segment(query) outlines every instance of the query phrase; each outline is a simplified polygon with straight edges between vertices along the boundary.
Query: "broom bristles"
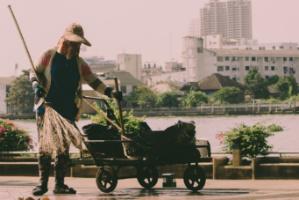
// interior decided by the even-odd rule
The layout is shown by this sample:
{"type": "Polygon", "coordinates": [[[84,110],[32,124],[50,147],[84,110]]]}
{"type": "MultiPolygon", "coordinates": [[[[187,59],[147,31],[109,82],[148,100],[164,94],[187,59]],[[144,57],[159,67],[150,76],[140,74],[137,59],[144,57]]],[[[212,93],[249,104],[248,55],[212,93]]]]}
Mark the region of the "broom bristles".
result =
{"type": "Polygon", "coordinates": [[[43,119],[43,125],[40,130],[40,151],[44,153],[52,154],[57,155],[66,153],[69,149],[70,144],[73,143],[78,149],[82,150],[82,136],[79,129],[73,124],[69,121],[63,117],[52,108],[46,105],[45,108],[45,113],[43,119]]]}

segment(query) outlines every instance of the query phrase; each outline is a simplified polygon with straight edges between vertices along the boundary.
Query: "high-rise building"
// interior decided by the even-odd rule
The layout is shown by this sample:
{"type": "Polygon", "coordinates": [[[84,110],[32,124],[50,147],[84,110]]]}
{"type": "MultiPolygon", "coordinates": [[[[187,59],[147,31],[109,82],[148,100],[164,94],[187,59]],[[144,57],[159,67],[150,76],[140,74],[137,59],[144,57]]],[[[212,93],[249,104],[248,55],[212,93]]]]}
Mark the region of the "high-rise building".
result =
{"type": "Polygon", "coordinates": [[[204,7],[200,9],[201,36],[214,35],[221,35],[227,39],[252,39],[252,21],[251,4],[251,0],[229,0],[225,1],[219,0],[210,0],[204,7]]]}

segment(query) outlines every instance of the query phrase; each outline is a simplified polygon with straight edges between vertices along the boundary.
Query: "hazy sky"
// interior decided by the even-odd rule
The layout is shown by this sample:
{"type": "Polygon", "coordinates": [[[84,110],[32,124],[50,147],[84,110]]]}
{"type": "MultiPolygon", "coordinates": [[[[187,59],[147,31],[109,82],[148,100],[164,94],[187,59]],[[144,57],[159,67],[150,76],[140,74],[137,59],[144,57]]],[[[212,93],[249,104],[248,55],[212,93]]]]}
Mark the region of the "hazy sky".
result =
{"type": "MultiPolygon", "coordinates": [[[[2,45],[0,57],[0,76],[14,75],[14,67],[17,62],[20,70],[30,66],[19,36],[7,6],[11,4],[18,20],[33,59],[37,60],[42,52],[49,48],[54,47],[66,26],[73,22],[81,23],[85,31],[85,36],[93,45],[80,54],[84,56],[102,56],[110,60],[115,59],[118,53],[141,53],[143,61],[153,61],[162,64],[172,58],[181,62],[182,38],[188,33],[191,20],[199,16],[199,10],[207,0],[80,0],[0,0],[0,36],[2,45]]],[[[253,37],[261,42],[299,42],[299,11],[299,0],[252,0],[253,24],[253,37]]]]}

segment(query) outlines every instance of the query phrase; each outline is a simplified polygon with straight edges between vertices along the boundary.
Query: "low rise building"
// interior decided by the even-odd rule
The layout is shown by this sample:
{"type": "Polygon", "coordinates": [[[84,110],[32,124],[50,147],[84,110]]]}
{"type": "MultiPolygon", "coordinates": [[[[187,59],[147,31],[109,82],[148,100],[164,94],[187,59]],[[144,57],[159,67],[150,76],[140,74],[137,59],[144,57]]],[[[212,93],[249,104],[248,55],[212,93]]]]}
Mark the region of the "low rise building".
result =
{"type": "Polygon", "coordinates": [[[9,90],[9,88],[12,83],[12,82],[17,78],[13,76],[11,77],[0,77],[0,114],[7,114],[9,110],[9,109],[6,102],[6,98],[8,94],[9,90]]]}

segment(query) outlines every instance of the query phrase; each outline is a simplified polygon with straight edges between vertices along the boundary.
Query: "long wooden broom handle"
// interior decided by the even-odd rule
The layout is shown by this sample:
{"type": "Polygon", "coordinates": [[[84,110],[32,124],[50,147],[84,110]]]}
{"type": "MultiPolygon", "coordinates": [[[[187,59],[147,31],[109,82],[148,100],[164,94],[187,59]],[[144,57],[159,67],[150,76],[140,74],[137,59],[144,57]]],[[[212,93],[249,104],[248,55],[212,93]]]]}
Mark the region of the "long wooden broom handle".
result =
{"type": "MultiPolygon", "coordinates": [[[[120,123],[122,131],[122,135],[124,136],[125,135],[125,131],[123,119],[123,115],[122,110],[121,103],[117,98],[116,100],[118,107],[119,113],[120,123]]],[[[115,88],[118,93],[120,91],[118,83],[118,80],[115,76],[114,80],[115,84],[115,88]]]]}
{"type": "MultiPolygon", "coordinates": [[[[35,69],[33,61],[28,49],[27,45],[24,38],[18,23],[13,11],[11,5],[8,5],[8,8],[12,16],[18,31],[20,36],[23,43],[23,45],[24,47],[30,62],[32,69],[36,75],[38,74],[37,73],[35,69]]],[[[38,76],[36,76],[37,77],[38,79],[38,76]]]]}

